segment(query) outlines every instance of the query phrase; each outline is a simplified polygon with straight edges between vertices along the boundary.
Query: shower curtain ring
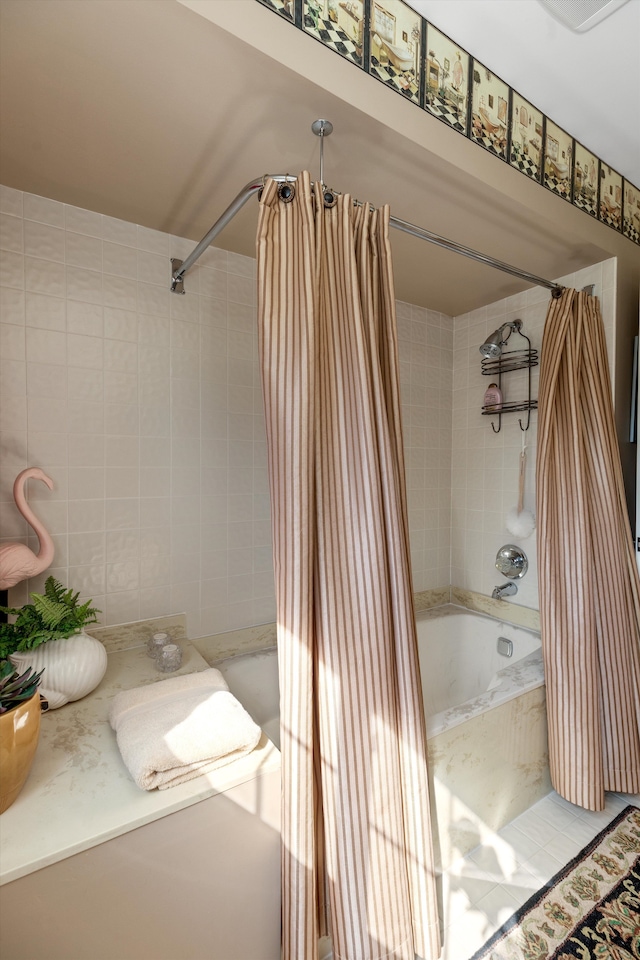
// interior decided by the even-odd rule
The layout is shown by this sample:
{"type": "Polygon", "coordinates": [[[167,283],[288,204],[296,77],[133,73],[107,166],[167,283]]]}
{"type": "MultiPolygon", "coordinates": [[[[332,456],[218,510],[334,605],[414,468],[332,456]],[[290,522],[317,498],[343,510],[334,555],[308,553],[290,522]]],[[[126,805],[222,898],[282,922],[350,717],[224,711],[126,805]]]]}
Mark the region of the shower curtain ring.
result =
{"type": "Polygon", "coordinates": [[[323,189],[323,203],[326,208],[331,208],[335,206],[337,202],[337,194],[333,191],[329,189],[323,189]]]}
{"type": "Polygon", "coordinates": [[[278,190],[278,196],[281,201],[288,203],[294,199],[295,195],[295,185],[289,182],[284,182],[279,185],[278,190]]]}

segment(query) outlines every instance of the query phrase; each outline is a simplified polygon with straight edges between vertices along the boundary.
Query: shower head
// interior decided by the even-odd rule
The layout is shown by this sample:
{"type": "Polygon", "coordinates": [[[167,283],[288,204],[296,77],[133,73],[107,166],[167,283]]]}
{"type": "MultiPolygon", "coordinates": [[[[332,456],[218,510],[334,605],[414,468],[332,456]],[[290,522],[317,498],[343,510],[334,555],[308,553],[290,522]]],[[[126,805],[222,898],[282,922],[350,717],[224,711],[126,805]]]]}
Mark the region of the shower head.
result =
{"type": "Polygon", "coordinates": [[[507,341],[514,330],[519,332],[521,327],[521,320],[507,322],[491,334],[479,348],[482,355],[488,359],[497,359],[502,353],[502,347],[507,341]]]}
{"type": "Polygon", "coordinates": [[[492,359],[498,358],[502,352],[502,335],[500,329],[491,335],[479,348],[481,353],[485,358],[492,359]]]}

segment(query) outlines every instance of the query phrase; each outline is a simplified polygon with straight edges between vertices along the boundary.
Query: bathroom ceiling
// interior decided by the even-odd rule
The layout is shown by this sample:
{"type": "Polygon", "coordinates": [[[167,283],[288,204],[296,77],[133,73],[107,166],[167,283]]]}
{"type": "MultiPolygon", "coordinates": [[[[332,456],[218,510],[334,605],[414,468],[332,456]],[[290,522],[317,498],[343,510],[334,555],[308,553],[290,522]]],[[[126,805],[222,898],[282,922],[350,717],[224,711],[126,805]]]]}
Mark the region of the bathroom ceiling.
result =
{"type": "MultiPolygon", "coordinates": [[[[637,248],[446,128],[252,0],[213,0],[213,18],[223,8],[241,11],[238,23],[259,28],[270,40],[252,45],[173,0],[0,0],[0,116],[0,183],[198,240],[247,182],[266,172],[318,171],[319,141],[309,131],[312,120],[327,116],[336,128],[324,152],[326,180],[338,189],[377,203],[389,202],[393,214],[535,274],[553,279],[627,249],[635,255],[637,248]],[[285,42],[299,58],[299,67],[286,66],[270,53],[285,42]],[[441,140],[463,158],[457,165],[428,147],[441,140]],[[330,93],[321,79],[328,70],[340,83],[330,93]],[[393,128],[398,115],[408,134],[393,128]]],[[[526,283],[395,231],[392,238],[398,298],[456,315],[526,288],[526,283]]],[[[252,199],[215,242],[219,245],[253,257],[255,251],[256,203],[252,199]]],[[[607,70],[620,53],[620,44],[607,55],[607,70]]]]}
{"type": "Polygon", "coordinates": [[[633,183],[640,186],[640,0],[630,0],[586,33],[576,33],[556,20],[538,0],[435,0],[408,0],[409,5],[466,49],[590,150],[633,183]]]}

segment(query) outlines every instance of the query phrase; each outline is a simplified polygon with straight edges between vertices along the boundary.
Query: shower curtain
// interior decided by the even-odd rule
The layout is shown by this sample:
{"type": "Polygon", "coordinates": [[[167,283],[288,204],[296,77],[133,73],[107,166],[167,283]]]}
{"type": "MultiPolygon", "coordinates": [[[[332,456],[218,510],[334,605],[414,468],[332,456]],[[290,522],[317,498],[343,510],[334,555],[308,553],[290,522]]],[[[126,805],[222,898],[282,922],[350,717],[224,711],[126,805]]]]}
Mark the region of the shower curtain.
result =
{"type": "Polygon", "coordinates": [[[355,206],[346,194],[327,204],[325,193],[305,172],[283,190],[269,179],[262,193],[257,241],[259,334],[267,430],[275,566],[281,706],[283,802],[282,827],[283,957],[287,960],[314,960],[319,935],[331,932],[335,960],[414,960],[415,955],[435,960],[440,951],[430,821],[425,734],[412,599],[399,395],[394,293],[388,229],[389,210],[355,206]]]}
{"type": "Polygon", "coordinates": [[[537,467],[538,554],[541,625],[546,682],[551,776],[555,789],[569,801],[595,811],[604,808],[604,791],[640,792],[640,588],[627,511],[614,419],[604,331],[597,298],[568,289],[549,307],[541,351],[537,467]]]}

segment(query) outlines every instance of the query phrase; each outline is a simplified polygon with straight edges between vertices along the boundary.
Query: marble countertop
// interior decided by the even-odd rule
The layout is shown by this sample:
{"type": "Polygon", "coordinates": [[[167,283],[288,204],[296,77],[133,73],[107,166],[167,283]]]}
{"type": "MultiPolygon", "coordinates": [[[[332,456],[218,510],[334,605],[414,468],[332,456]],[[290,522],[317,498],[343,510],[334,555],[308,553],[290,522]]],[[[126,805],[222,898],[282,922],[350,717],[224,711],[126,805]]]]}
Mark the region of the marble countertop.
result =
{"type": "MultiPolygon", "coordinates": [[[[143,646],[109,651],[106,674],[98,688],[83,699],[43,714],[39,744],[27,782],[11,807],[0,817],[0,883],[6,883],[217,794],[280,766],[280,753],[265,735],[252,753],[213,772],[167,790],[143,791],[136,786],[123,762],[108,717],[109,703],[118,691],[165,679],[167,675],[158,672],[143,646]]],[[[168,676],[195,672],[208,668],[209,664],[188,640],[182,639],[183,663],[179,671],[168,676]]]]}

